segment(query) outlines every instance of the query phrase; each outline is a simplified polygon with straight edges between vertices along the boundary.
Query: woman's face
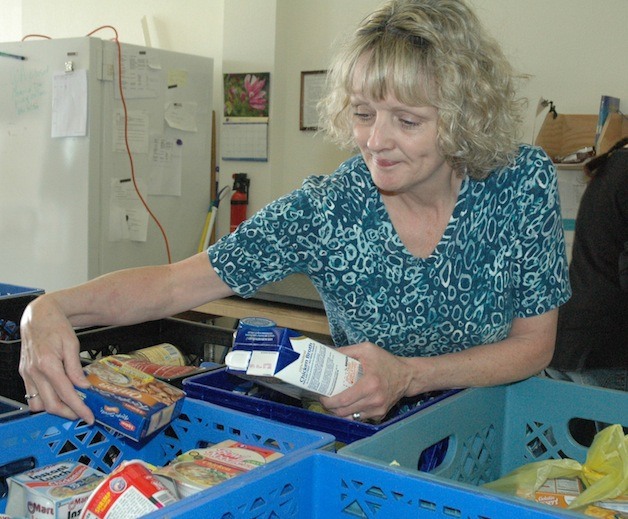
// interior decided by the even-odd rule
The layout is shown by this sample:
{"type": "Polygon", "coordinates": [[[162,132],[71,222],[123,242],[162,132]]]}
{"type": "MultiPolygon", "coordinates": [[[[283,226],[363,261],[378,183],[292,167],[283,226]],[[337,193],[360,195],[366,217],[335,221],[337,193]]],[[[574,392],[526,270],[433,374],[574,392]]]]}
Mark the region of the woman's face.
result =
{"type": "Polygon", "coordinates": [[[438,187],[442,181],[450,179],[453,171],[441,153],[438,146],[438,110],[430,106],[408,106],[389,96],[382,100],[375,100],[355,89],[351,99],[354,138],[365,160],[375,184],[384,193],[411,193],[429,186],[438,187]]]}

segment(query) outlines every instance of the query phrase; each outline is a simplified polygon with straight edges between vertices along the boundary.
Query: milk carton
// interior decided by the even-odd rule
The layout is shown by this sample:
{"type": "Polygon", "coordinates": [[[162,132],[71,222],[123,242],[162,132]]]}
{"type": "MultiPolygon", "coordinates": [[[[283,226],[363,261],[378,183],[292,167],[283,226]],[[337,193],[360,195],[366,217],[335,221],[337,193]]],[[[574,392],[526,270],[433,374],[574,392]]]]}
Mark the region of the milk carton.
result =
{"type": "Polygon", "coordinates": [[[225,360],[228,372],[244,377],[296,398],[326,396],[333,396],[352,386],[361,377],[361,366],[359,361],[343,354],[331,347],[327,346],[290,329],[277,327],[274,322],[263,318],[247,318],[241,320],[235,335],[232,349],[227,355],[225,360]]]}

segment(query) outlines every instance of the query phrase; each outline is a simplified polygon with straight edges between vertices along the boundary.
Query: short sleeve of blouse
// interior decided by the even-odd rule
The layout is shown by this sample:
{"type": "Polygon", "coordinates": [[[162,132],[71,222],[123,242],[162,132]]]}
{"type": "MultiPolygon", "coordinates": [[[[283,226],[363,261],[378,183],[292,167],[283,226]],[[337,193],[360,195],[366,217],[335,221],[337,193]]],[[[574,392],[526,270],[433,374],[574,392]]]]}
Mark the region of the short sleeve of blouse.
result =
{"type": "MultiPolygon", "coordinates": [[[[306,271],[318,248],[317,237],[320,224],[317,214],[305,189],[301,188],[271,203],[241,224],[236,231],[225,236],[208,249],[208,254],[212,265],[221,279],[235,292],[244,297],[251,296],[265,284],[280,280],[292,273],[306,271]]],[[[312,177],[306,182],[310,185],[318,183],[323,177],[312,177]]]]}
{"type": "Polygon", "coordinates": [[[568,277],[568,268],[565,249],[564,230],[562,222],[556,170],[549,158],[541,149],[525,147],[519,158],[519,167],[532,172],[523,176],[523,180],[519,185],[519,192],[515,194],[520,216],[518,224],[518,238],[512,245],[512,253],[514,261],[513,274],[515,282],[514,312],[519,317],[527,317],[541,314],[564,303],[572,295],[568,277]]]}

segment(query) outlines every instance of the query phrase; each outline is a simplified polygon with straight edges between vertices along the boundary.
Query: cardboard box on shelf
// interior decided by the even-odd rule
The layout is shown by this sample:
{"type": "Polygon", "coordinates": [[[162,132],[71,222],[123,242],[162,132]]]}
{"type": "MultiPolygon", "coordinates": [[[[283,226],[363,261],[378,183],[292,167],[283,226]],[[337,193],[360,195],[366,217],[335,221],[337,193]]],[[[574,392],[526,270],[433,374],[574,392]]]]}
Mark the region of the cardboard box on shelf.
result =
{"type": "MultiPolygon", "coordinates": [[[[558,157],[563,157],[575,152],[581,148],[594,146],[598,115],[570,114],[559,114],[556,118],[553,113],[548,113],[538,134],[536,139],[535,144],[543,148],[552,160],[556,161],[558,157]]],[[[580,168],[582,164],[569,164],[570,167],[580,168]]]]}

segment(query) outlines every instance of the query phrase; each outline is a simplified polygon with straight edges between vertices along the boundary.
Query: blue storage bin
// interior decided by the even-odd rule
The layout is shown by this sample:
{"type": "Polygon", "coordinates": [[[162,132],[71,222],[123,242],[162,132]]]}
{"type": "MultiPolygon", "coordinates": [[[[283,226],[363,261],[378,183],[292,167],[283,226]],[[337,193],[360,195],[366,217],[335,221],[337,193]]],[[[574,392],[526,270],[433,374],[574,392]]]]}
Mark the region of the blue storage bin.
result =
{"type": "Polygon", "coordinates": [[[124,460],[140,459],[158,466],[164,465],[182,453],[195,448],[201,448],[228,439],[233,439],[251,445],[261,446],[283,453],[284,457],[270,464],[222,483],[221,485],[245,485],[255,471],[265,469],[275,463],[280,463],[299,453],[321,448],[333,448],[334,436],[273,422],[186,397],[181,415],[162,431],[140,442],[135,442],[98,425],[90,426],[81,421],[71,421],[46,413],[42,413],[0,424],[0,486],[2,493],[0,500],[0,513],[6,508],[6,478],[17,473],[48,464],[64,461],[81,462],[108,474],[124,460]]]}
{"type": "MultiPolygon", "coordinates": [[[[447,482],[438,482],[418,474],[410,476],[369,462],[362,462],[319,451],[293,457],[282,465],[268,464],[266,472],[259,471],[247,486],[215,487],[167,508],[176,515],[217,519],[289,519],[368,518],[397,519],[401,518],[466,519],[522,519],[566,517],[583,517],[572,513],[505,496],[488,495],[475,489],[460,489],[447,482]]],[[[147,518],[157,516],[151,513],[147,518]]]]}
{"type": "Polygon", "coordinates": [[[466,487],[493,481],[526,464],[549,459],[571,458],[584,463],[588,447],[577,442],[570,432],[570,422],[575,419],[628,426],[628,392],[609,390],[539,377],[533,377],[527,380],[507,385],[465,390],[427,409],[372,436],[349,445],[339,451],[339,455],[373,462],[388,466],[393,460],[400,464],[399,470],[409,473],[416,473],[421,453],[447,438],[449,445],[441,463],[428,474],[442,481],[449,480],[466,487]]]}
{"type": "Polygon", "coordinates": [[[183,382],[183,388],[188,396],[217,404],[222,406],[285,423],[309,428],[334,435],[337,441],[345,444],[367,437],[456,393],[454,390],[430,393],[422,396],[420,403],[411,409],[391,417],[377,424],[354,421],[305,409],[300,406],[300,401],[229,373],[224,368],[186,378],[183,382]],[[248,395],[242,391],[256,390],[256,395],[248,395]]]}
{"type": "Polygon", "coordinates": [[[12,284],[0,283],[0,299],[7,299],[21,296],[40,295],[44,293],[43,289],[34,288],[21,286],[12,284]]]}

